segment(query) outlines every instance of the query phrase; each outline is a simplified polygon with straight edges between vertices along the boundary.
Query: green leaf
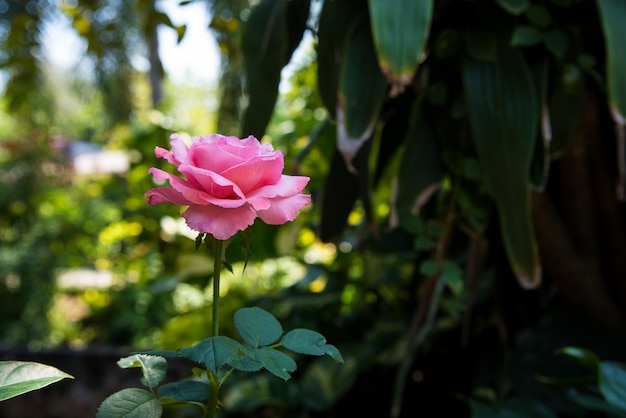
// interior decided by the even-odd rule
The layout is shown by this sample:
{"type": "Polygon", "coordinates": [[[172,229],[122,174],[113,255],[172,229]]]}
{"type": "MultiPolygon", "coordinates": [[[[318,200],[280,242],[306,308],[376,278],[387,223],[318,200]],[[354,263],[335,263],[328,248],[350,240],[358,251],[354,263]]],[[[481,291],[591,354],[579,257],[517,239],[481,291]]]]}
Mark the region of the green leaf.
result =
{"type": "Polygon", "coordinates": [[[159,356],[155,356],[142,354],[135,354],[130,356],[122,358],[117,362],[118,366],[125,369],[132,368],[141,368],[142,376],[141,382],[146,386],[153,389],[165,378],[167,365],[165,358],[159,356]]]}
{"type": "Polygon", "coordinates": [[[561,355],[565,355],[574,359],[580,364],[585,367],[591,370],[595,371],[599,370],[600,364],[599,360],[593,351],[586,349],[578,347],[568,346],[570,347],[564,347],[557,350],[556,353],[561,355]]]}
{"type": "Polygon", "coordinates": [[[599,387],[600,391],[608,403],[616,407],[626,413],[626,364],[615,362],[601,362],[599,370],[599,387]]]}
{"type": "Polygon", "coordinates": [[[557,29],[553,29],[548,32],[544,35],[544,42],[547,49],[554,54],[557,58],[562,59],[566,54],[569,43],[569,41],[565,33],[557,29]]]}
{"type": "Polygon", "coordinates": [[[283,332],[282,327],[276,318],[272,314],[261,308],[256,307],[240,308],[235,314],[234,319],[235,327],[242,338],[246,343],[255,348],[268,345],[274,343],[279,339],[283,332]]]}
{"type": "Polygon", "coordinates": [[[0,402],[28,392],[42,388],[66,378],[74,379],[74,377],[52,366],[34,362],[20,361],[0,361],[0,402]]]}
{"type": "Polygon", "coordinates": [[[286,18],[286,8],[287,0],[263,0],[253,8],[248,19],[245,23],[243,29],[241,50],[243,55],[246,80],[246,87],[249,102],[243,117],[242,130],[242,136],[253,135],[258,138],[262,137],[273,112],[278,92],[281,71],[286,62],[285,58],[288,50],[288,34],[286,18]]]}
{"type": "Polygon", "coordinates": [[[294,360],[289,356],[273,348],[267,347],[262,347],[256,350],[256,359],[262,363],[264,368],[271,372],[274,375],[287,381],[291,377],[290,373],[296,370],[297,366],[294,360]]]}
{"type": "Polygon", "coordinates": [[[621,125],[626,124],[626,76],[626,55],[623,50],[626,43],[626,2],[622,0],[597,0],[606,44],[606,61],[607,85],[609,104],[613,112],[613,116],[616,121],[621,120],[621,125]]]}
{"type": "Polygon", "coordinates": [[[385,97],[387,83],[379,67],[374,48],[368,19],[363,19],[357,26],[348,41],[346,55],[341,67],[337,113],[337,147],[346,161],[346,165],[350,171],[356,172],[352,162],[358,151],[372,135],[385,97]]]}
{"type": "Polygon", "coordinates": [[[380,68],[391,85],[390,97],[394,97],[403,91],[406,86],[410,84],[420,62],[430,30],[433,10],[433,0],[369,0],[372,31],[380,68]]]}
{"type": "Polygon", "coordinates": [[[525,288],[535,288],[541,281],[541,269],[531,217],[528,175],[537,137],[540,107],[534,83],[526,62],[520,52],[502,44],[498,49],[498,56],[495,62],[478,61],[470,58],[463,60],[463,79],[471,130],[475,146],[483,171],[484,181],[497,205],[502,237],[508,257],[519,284],[525,288]]]}
{"type": "Polygon", "coordinates": [[[242,346],[241,350],[232,358],[228,361],[228,365],[238,370],[246,372],[257,372],[263,368],[263,364],[256,359],[256,349],[250,347],[242,346]]]}
{"type": "Polygon", "coordinates": [[[340,70],[345,53],[346,44],[349,34],[353,31],[356,24],[363,19],[367,12],[367,2],[359,0],[344,0],[340,1],[324,1],[319,20],[317,51],[317,64],[318,86],[322,102],[327,109],[331,118],[335,119],[339,86],[340,70]]]}
{"type": "MultiPolygon", "coordinates": [[[[443,177],[443,164],[441,160],[441,151],[430,122],[425,113],[425,107],[419,102],[412,111],[412,122],[407,135],[405,148],[403,152],[398,174],[398,190],[396,204],[400,213],[414,213],[427,201],[443,177]]],[[[400,224],[406,227],[401,217],[400,224]]]]}
{"type": "Polygon", "coordinates": [[[511,14],[518,15],[524,12],[528,7],[530,3],[530,0],[496,0],[499,5],[505,10],[511,14]]]}
{"type": "Polygon", "coordinates": [[[193,361],[201,364],[215,373],[217,373],[218,369],[232,359],[242,347],[240,343],[226,336],[209,337],[189,348],[184,348],[180,350],[181,355],[193,361]]]}
{"type": "Polygon", "coordinates": [[[467,53],[474,59],[480,61],[492,62],[496,60],[498,47],[498,40],[495,34],[491,32],[481,31],[467,31],[464,36],[464,42],[467,53]]]}
{"type": "Polygon", "coordinates": [[[526,25],[521,25],[516,27],[511,37],[511,46],[533,46],[538,44],[543,41],[543,37],[542,33],[537,30],[534,26],[526,25]]]}
{"type": "Polygon", "coordinates": [[[283,347],[296,353],[319,356],[324,355],[328,355],[336,361],[343,363],[343,358],[335,346],[326,343],[325,337],[319,333],[311,330],[299,328],[289,331],[281,340],[283,347]]]}
{"type": "Polygon", "coordinates": [[[115,393],[105,399],[100,406],[97,413],[96,418],[161,418],[162,408],[160,401],[156,398],[154,394],[146,390],[137,388],[128,388],[115,393]]]}
{"type": "Polygon", "coordinates": [[[439,273],[439,267],[435,261],[433,260],[427,259],[429,260],[424,260],[420,265],[419,271],[421,275],[428,276],[433,276],[439,273]]]}
{"type": "Polygon", "coordinates": [[[534,4],[530,4],[527,9],[525,13],[526,17],[536,26],[544,29],[548,27],[552,21],[552,18],[548,10],[542,5],[534,4]]]}
{"type": "Polygon", "coordinates": [[[210,385],[204,382],[189,380],[170,383],[160,386],[157,393],[160,398],[168,398],[176,401],[187,402],[204,402],[209,398],[210,385]]]}

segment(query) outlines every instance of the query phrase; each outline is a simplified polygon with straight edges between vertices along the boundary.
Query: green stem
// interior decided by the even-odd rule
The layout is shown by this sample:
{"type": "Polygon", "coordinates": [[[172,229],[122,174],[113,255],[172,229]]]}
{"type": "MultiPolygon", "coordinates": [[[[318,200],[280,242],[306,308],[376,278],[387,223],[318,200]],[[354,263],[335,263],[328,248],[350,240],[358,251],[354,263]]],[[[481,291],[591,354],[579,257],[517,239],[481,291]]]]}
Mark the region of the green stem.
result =
{"type": "Polygon", "coordinates": [[[219,240],[215,240],[214,253],[214,269],[213,292],[212,315],[212,336],[215,337],[219,335],[219,299],[220,277],[222,265],[223,249],[223,241],[219,240]]]}
{"type": "MultiPolygon", "coordinates": [[[[214,266],[213,289],[212,314],[212,337],[217,337],[219,334],[219,318],[220,278],[222,265],[222,261],[224,248],[223,241],[215,239],[214,242],[214,266]]],[[[204,418],[213,418],[218,405],[218,397],[220,385],[217,376],[211,370],[207,369],[210,386],[209,397],[204,414],[204,418]]]]}
{"type": "Polygon", "coordinates": [[[218,401],[219,383],[217,377],[214,373],[207,369],[210,386],[209,395],[209,399],[204,414],[204,418],[213,418],[216,410],[217,410],[218,401]]]}

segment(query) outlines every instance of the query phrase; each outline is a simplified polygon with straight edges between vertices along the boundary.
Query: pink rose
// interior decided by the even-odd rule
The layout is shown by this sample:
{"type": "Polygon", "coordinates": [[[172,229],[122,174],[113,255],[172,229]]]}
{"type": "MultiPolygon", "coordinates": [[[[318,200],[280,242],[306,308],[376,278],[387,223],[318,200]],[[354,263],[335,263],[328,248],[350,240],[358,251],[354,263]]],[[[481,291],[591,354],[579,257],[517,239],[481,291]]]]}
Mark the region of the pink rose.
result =
{"type": "Polygon", "coordinates": [[[257,216],[267,224],[279,225],[295,219],[299,211],[311,201],[310,195],[300,193],[309,181],[308,177],[283,175],[284,161],[282,153],[274,150],[271,144],[261,144],[253,135],[241,140],[235,137],[216,134],[192,138],[192,145],[188,145],[174,133],[171,137],[171,152],[159,147],[155,147],[155,155],[175,165],[184,178],[170,174],[157,168],[152,168],[148,171],[157,181],[168,180],[171,186],[151,189],[145,195],[151,205],[165,202],[190,207],[182,214],[189,227],[201,233],[209,233],[219,240],[225,240],[252,225],[257,216]]]}

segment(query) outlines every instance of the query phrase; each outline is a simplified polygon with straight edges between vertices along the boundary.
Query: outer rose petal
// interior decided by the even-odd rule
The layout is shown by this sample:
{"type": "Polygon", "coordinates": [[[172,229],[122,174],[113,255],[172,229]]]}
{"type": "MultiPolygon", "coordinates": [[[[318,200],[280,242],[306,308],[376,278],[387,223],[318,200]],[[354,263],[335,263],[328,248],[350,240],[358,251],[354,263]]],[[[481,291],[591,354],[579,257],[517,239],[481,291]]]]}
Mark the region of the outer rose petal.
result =
{"type": "Polygon", "coordinates": [[[311,196],[309,195],[298,194],[290,197],[280,197],[272,199],[270,207],[266,210],[258,210],[257,214],[265,223],[275,225],[283,224],[289,221],[293,221],[297,216],[299,211],[304,207],[311,203],[311,196]]]}
{"type": "Polygon", "coordinates": [[[214,236],[216,239],[225,240],[231,237],[239,231],[244,229],[253,224],[256,217],[254,210],[248,205],[242,206],[238,208],[225,209],[220,207],[209,205],[192,205],[182,215],[186,220],[188,226],[192,229],[199,232],[207,232],[214,236]]]}
{"type": "Polygon", "coordinates": [[[284,160],[282,154],[276,151],[275,155],[262,156],[257,156],[235,166],[233,166],[222,172],[223,176],[229,179],[240,187],[242,191],[246,194],[257,188],[277,183],[281,178],[284,167],[284,160]]]}
{"type": "Polygon", "coordinates": [[[189,203],[186,204],[206,204],[210,196],[203,191],[196,188],[191,184],[185,180],[154,167],[148,170],[149,173],[153,175],[156,180],[168,180],[173,188],[181,194],[189,203]]]}
{"type": "Polygon", "coordinates": [[[244,195],[238,186],[230,180],[214,172],[193,166],[181,165],[179,168],[179,172],[184,175],[195,184],[198,189],[203,191],[213,197],[221,199],[233,199],[237,200],[242,199],[244,195]]]}
{"type": "Polygon", "coordinates": [[[154,205],[167,202],[172,204],[186,206],[194,203],[188,200],[179,192],[171,188],[154,188],[145,193],[144,196],[148,198],[148,204],[154,205]]]}

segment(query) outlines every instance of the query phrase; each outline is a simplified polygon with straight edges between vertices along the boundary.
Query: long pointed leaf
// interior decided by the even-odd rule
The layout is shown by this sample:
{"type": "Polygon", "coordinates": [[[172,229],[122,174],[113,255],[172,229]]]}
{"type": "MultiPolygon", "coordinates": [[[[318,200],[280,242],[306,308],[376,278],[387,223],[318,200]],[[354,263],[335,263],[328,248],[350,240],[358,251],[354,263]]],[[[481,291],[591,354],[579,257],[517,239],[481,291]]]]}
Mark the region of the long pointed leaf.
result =
{"type": "Polygon", "coordinates": [[[321,99],[328,111],[331,118],[336,119],[337,97],[338,93],[340,68],[345,52],[346,41],[356,25],[367,13],[366,3],[359,0],[337,0],[333,1],[325,1],[320,15],[318,35],[317,54],[317,61],[318,87],[321,99]]]}
{"type": "Polygon", "coordinates": [[[249,103],[244,115],[242,131],[243,135],[254,135],[260,138],[264,134],[272,114],[277,97],[282,68],[286,65],[302,37],[306,24],[310,4],[310,0],[264,0],[253,8],[250,16],[244,27],[242,38],[242,51],[244,58],[247,91],[249,103]]]}
{"type": "Polygon", "coordinates": [[[390,95],[393,97],[403,91],[405,87],[409,85],[419,65],[430,29],[433,9],[433,0],[369,0],[372,29],[380,67],[391,84],[390,95]]]}
{"type": "Polygon", "coordinates": [[[355,172],[352,161],[359,149],[372,135],[385,97],[386,81],[378,65],[368,21],[365,19],[358,24],[348,42],[346,55],[341,70],[337,111],[337,132],[338,148],[343,156],[350,171],[355,172]]]}
{"type": "Polygon", "coordinates": [[[539,103],[531,74],[520,52],[500,44],[496,61],[480,61],[470,58],[465,59],[463,67],[463,77],[472,134],[484,174],[484,179],[498,207],[502,237],[510,263],[520,285],[525,288],[533,288],[539,285],[541,278],[541,268],[531,219],[528,174],[536,140],[540,110],[539,103]]]}

